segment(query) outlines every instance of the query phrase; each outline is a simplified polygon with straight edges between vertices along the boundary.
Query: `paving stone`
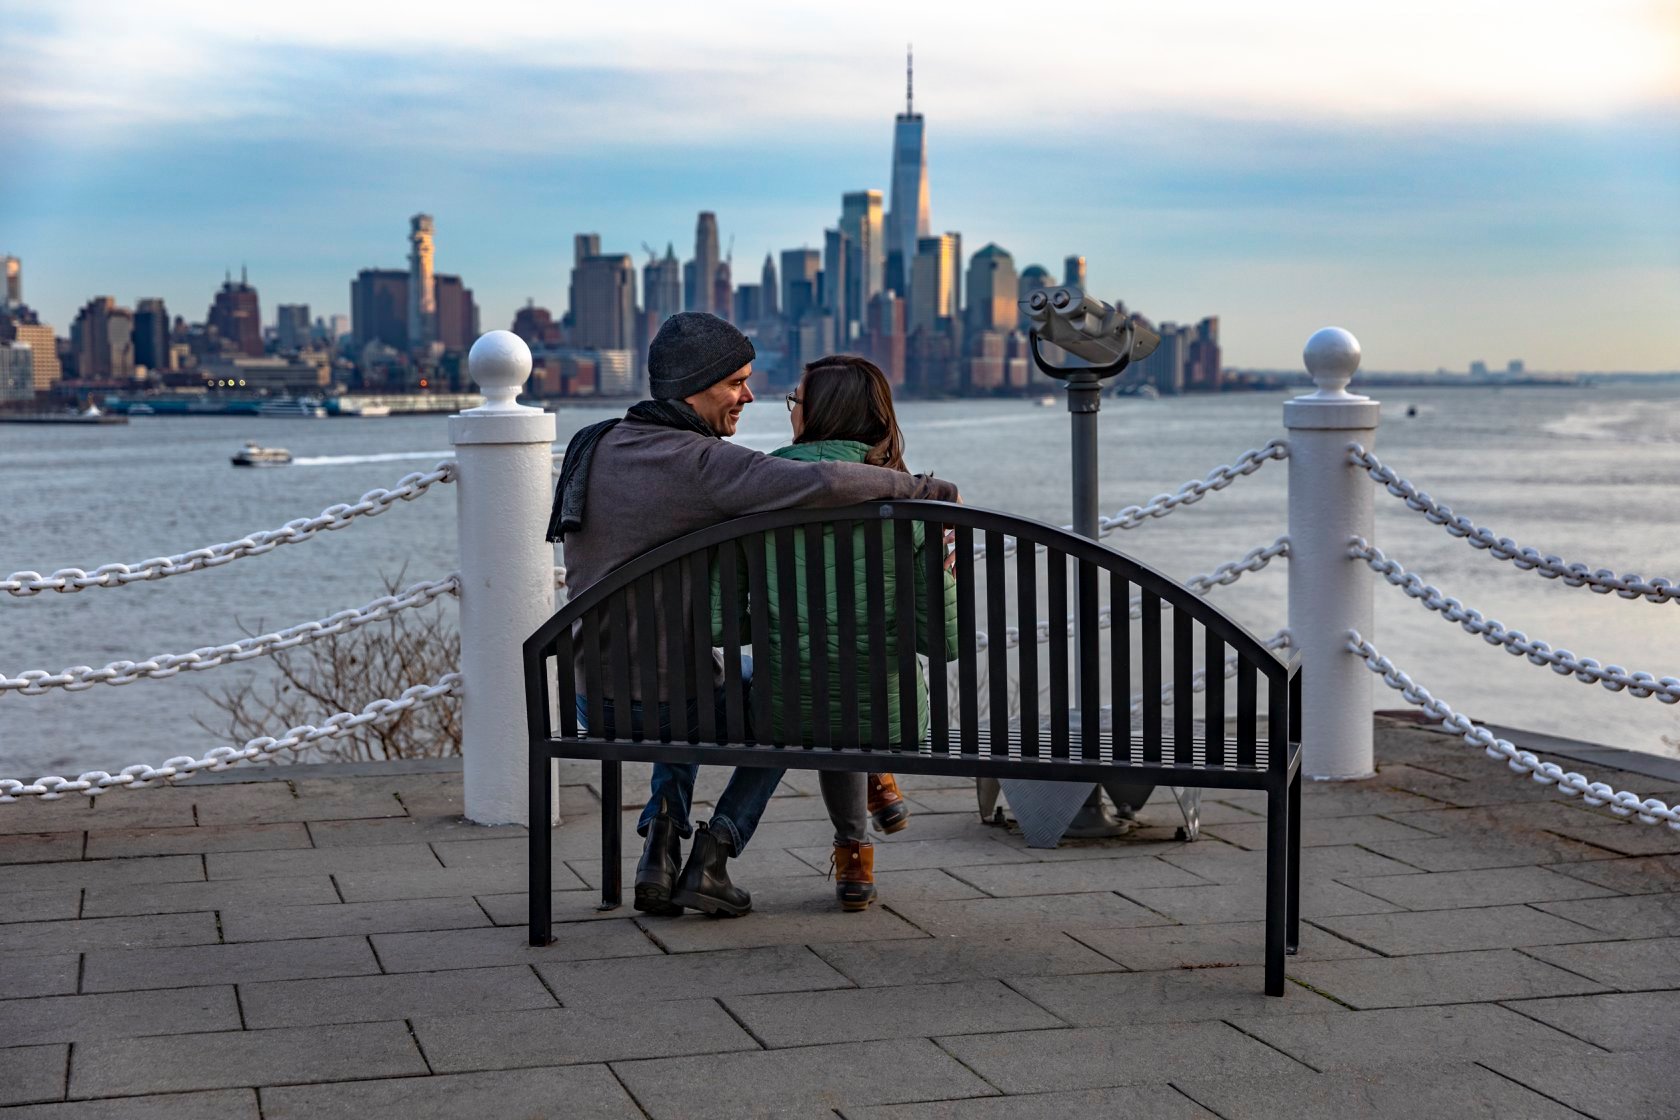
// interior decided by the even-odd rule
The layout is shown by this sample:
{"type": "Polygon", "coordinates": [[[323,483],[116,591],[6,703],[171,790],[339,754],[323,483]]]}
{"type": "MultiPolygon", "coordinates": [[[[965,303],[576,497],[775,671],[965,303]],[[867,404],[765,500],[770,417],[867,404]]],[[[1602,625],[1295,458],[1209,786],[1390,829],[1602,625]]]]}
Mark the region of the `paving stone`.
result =
{"type": "Polygon", "coordinates": [[[1527,832],[1519,836],[1507,833],[1490,839],[1468,840],[1464,838],[1440,836],[1417,840],[1371,842],[1368,846],[1374,852],[1425,871],[1436,872],[1531,866],[1536,864],[1567,861],[1584,866],[1614,857],[1615,852],[1548,833],[1527,832]]]}
{"type": "Polygon", "coordinates": [[[1507,949],[1415,956],[1300,963],[1291,968],[1292,975],[1336,999],[1360,1009],[1477,1002],[1574,994],[1601,990],[1603,986],[1507,949]]]}
{"type": "Polygon", "coordinates": [[[64,1045],[0,1047],[0,1105],[26,1104],[30,1102],[59,1100],[64,1096],[69,1047],[64,1045]]]}
{"type": "Polygon", "coordinates": [[[805,946],[770,946],[747,949],[637,957],[609,960],[537,964],[537,972],[565,1005],[622,1002],[635,1003],[775,992],[805,992],[850,986],[852,982],[805,946]]]}
{"type": "Polygon", "coordinates": [[[784,784],[766,806],[761,819],[762,823],[777,823],[791,821],[814,821],[829,820],[829,815],[821,796],[806,795],[790,789],[784,784]]]}
{"type": "Polygon", "coordinates": [[[1117,964],[1062,933],[1006,938],[978,938],[952,937],[884,942],[850,941],[810,945],[810,949],[861,988],[924,983],[941,983],[1024,976],[1097,973],[1117,970],[1117,964]]]}
{"type": "Polygon", "coordinates": [[[104,885],[87,887],[82,913],[87,917],[177,913],[235,908],[277,908],[304,904],[337,902],[338,895],[329,876],[321,874],[288,878],[223,880],[181,883],[104,885]]]}
{"type": "Polygon", "coordinates": [[[200,790],[185,785],[177,787],[161,787],[132,791],[110,791],[91,800],[88,819],[80,827],[90,830],[187,826],[196,823],[194,806],[200,790]],[[135,792],[145,796],[134,797],[135,792]]]}
{"type": "Polygon", "coordinates": [[[1620,894],[1666,893],[1680,891],[1680,855],[1660,855],[1560,864],[1553,866],[1552,870],[1608,888],[1620,894]]]}
{"type": "Polygon", "coordinates": [[[26,891],[11,891],[4,893],[5,907],[0,912],[0,923],[28,922],[73,919],[80,913],[82,890],[76,887],[64,887],[26,891]]]}
{"type": "Polygon", "coordinates": [[[944,1100],[995,1095],[996,1090],[930,1041],[917,1039],[853,1043],[711,1056],[616,1063],[614,1070],[653,1120],[735,1120],[743,1116],[823,1115],[822,1109],[915,1101],[944,1100]]]}
{"type": "Polygon", "coordinates": [[[223,941],[230,942],[281,940],[328,936],[466,928],[490,924],[482,910],[470,899],[443,898],[377,903],[330,903],[318,905],[281,906],[259,909],[224,909],[221,914],[223,941]]]}
{"type": "Polygon", "coordinates": [[[355,1117],[359,1120],[459,1120],[463,1117],[516,1117],[520,1120],[567,1120],[585,1117],[596,1120],[642,1120],[643,1114],[604,1065],[456,1074],[262,1089],[262,1107],[265,1120],[318,1120],[322,1117],[355,1117]]]}
{"type": "Polygon", "coordinates": [[[1676,1000],[1673,992],[1639,992],[1564,998],[1525,1000],[1511,1004],[1512,1009],[1583,1040],[1612,1051],[1640,1051],[1667,1044],[1680,1037],[1680,1000],[1676,1000]]]}
{"type": "Polygon", "coordinates": [[[8,1120],[260,1120],[256,1090],[247,1088],[214,1091],[137,1096],[36,1105],[9,1110],[4,1114],[8,1120]]]}
{"type": "Polygon", "coordinates": [[[484,968],[461,968],[434,972],[240,984],[239,993],[247,1027],[251,1029],[408,1019],[423,1016],[450,1016],[557,1006],[554,999],[527,966],[504,966],[484,968]]]}
{"type": "Polygon", "coordinates": [[[1223,1120],[1271,1120],[1280,1116],[1296,1120],[1422,1120],[1426,1118],[1462,1120],[1580,1120],[1577,1113],[1476,1065],[1439,1065],[1426,1070],[1385,1070],[1318,1074],[1309,1072],[1243,1081],[1189,1080],[1175,1082],[1182,1093],[1214,1110],[1223,1120]]]}
{"type": "Polygon", "coordinates": [[[929,902],[911,901],[890,904],[892,908],[916,927],[937,937],[1047,934],[1059,931],[1165,924],[1170,920],[1115,894],[1103,892],[929,902]]]}
{"type": "MultiPolygon", "coordinates": [[[[623,882],[621,905],[611,910],[601,910],[601,892],[595,889],[556,890],[550,895],[553,921],[563,923],[621,919],[633,913],[633,877],[627,875],[623,882]]],[[[471,901],[476,902],[491,924],[502,926],[522,926],[528,923],[528,895],[523,892],[479,896],[471,901]]]]}
{"type": "Polygon", "coordinates": [[[1066,1024],[997,980],[971,979],[956,983],[922,984],[800,993],[728,996],[722,1002],[762,1044],[772,1048],[888,1038],[907,1038],[959,1033],[1026,1030],[1061,1027],[1066,1024]]]}
{"type": "Polygon", "coordinates": [[[1545,1060],[1600,1052],[1565,1033],[1543,1026],[1495,1004],[1466,1004],[1451,1006],[1349,1011],[1279,1018],[1232,1017],[1231,1024],[1321,1071],[1375,1070],[1392,1067],[1428,1067],[1447,1055],[1455,1062],[1479,1062],[1529,1053],[1545,1060]]]}
{"type": "Polygon", "coordinates": [[[204,985],[378,973],[379,967],[364,937],[341,937],[162,949],[89,951],[84,957],[82,991],[93,992],[171,988],[179,985],[184,977],[204,985]]]}
{"type": "Polygon", "coordinates": [[[940,1045],[991,1084],[1009,1094],[1154,1083],[1163,1084],[1191,1076],[1245,1083],[1251,1077],[1302,1069],[1298,1063],[1222,1022],[1156,1023],[1146,1031],[1124,1028],[1091,1028],[968,1035],[938,1039],[940,1045]]]}
{"type": "Polygon", "coordinates": [[[1392,787],[1379,774],[1378,778],[1361,781],[1303,784],[1303,814],[1305,818],[1324,819],[1351,816],[1375,816],[1379,814],[1397,814],[1438,809],[1443,806],[1439,800],[1392,787]]]}
{"type": "Polygon", "coordinates": [[[20,952],[83,951],[94,949],[136,949],[146,947],[215,944],[219,939],[214,916],[208,912],[172,915],[0,924],[0,953],[20,952]]]}
{"type": "MultiPolygon", "coordinates": [[[[1302,847],[1356,844],[1365,844],[1373,841],[1427,838],[1429,833],[1421,829],[1380,817],[1364,816],[1318,818],[1304,807],[1301,834],[1302,847]]],[[[1204,831],[1215,838],[1252,850],[1264,850],[1266,843],[1266,825],[1262,823],[1242,823],[1209,826],[1204,831]]]]}
{"type": "Polygon", "coordinates": [[[212,853],[205,857],[208,880],[218,880],[364,873],[383,870],[395,875],[413,871],[431,871],[439,869],[436,860],[428,845],[416,844],[257,852],[212,853]]]}
{"type": "Polygon", "coordinates": [[[304,825],[295,822],[263,824],[251,823],[144,829],[109,829],[89,832],[86,859],[155,855],[301,848],[311,847],[310,837],[304,825]]]}
{"type": "Polygon", "coordinates": [[[69,1089],[71,1097],[95,1097],[137,1092],[162,1092],[422,1074],[429,1071],[403,1023],[367,1024],[194,1034],[142,1039],[104,1040],[79,1044],[69,1089]],[[215,1055],[212,1061],[181,1061],[181,1054],[215,1055]]]}
{"type": "Polygon", "coordinates": [[[705,1054],[758,1049],[758,1044],[713,1000],[682,1000],[647,1004],[625,1003],[415,1019],[412,1028],[434,1072],[455,1072],[705,1054]]]}
{"type": "Polygon", "coordinates": [[[844,913],[835,905],[832,893],[810,896],[797,908],[759,910],[755,891],[755,911],[740,919],[715,919],[692,913],[676,918],[638,917],[637,922],[666,952],[679,953],[793,944],[805,944],[846,939],[881,940],[926,937],[925,933],[881,905],[860,913],[844,913]]]}
{"type": "MultiPolygon", "coordinates": [[[[1075,938],[1130,970],[1222,968],[1240,965],[1264,964],[1265,929],[1263,921],[1189,925],[1169,925],[1116,930],[1079,930],[1075,938]]],[[[1375,954],[1303,923],[1298,954],[1288,962],[1291,970],[1298,961],[1361,958],[1375,954]]]]}
{"type": "MultiPolygon", "coordinates": [[[[781,849],[761,848],[756,843],[743,859],[730,865],[732,878],[752,889],[757,882],[766,878],[785,878],[810,875],[814,872],[812,866],[781,849]]],[[[584,858],[572,857],[563,862],[588,889],[596,891],[600,888],[602,863],[599,858],[584,858]]],[[[635,845],[624,848],[625,856],[620,865],[621,881],[627,894],[634,881],[635,868],[640,857],[641,841],[638,837],[635,845]]],[[[524,875],[525,864],[523,852],[515,866],[519,874],[524,875]]],[[[881,870],[881,853],[877,850],[877,868],[881,870]]]]}
{"type": "Polygon", "coordinates": [[[1169,1086],[1128,1086],[1121,1089],[1100,1089],[859,1108],[846,1107],[845,1120],[1113,1120],[1118,1116],[1131,1120],[1218,1120],[1215,1116],[1169,1086]]]}
{"type": "Polygon", "coordinates": [[[526,831],[523,826],[485,826],[454,816],[421,816],[306,822],[305,826],[316,848],[388,844],[416,844],[437,841],[469,841],[523,837],[526,831]]]}
{"type": "Polygon", "coordinates": [[[30,999],[0,999],[0,1037],[17,1044],[37,1044],[241,1029],[239,1010],[232,986],[186,987],[168,990],[87,995],[71,995],[30,999]]]}
{"type": "MultiPolygon", "coordinates": [[[[1564,836],[1584,841],[1624,856],[1637,856],[1680,853],[1680,833],[1668,828],[1616,821],[1606,813],[1607,826],[1595,821],[1591,823],[1573,821],[1552,827],[1552,831],[1564,836]]],[[[1636,788],[1648,788],[1648,783],[1636,777],[1632,785],[1636,788]]],[[[1660,796],[1654,792],[1645,796],[1660,796]]]]}
{"type": "MultiPolygon", "coordinates": [[[[992,839],[977,838],[973,839],[943,839],[896,841],[891,844],[890,867],[896,870],[944,868],[950,869],[1036,861],[1035,855],[1024,849],[1018,849],[992,839]]],[[[797,846],[790,849],[793,855],[813,868],[821,870],[828,868],[833,848],[830,840],[818,846],[797,846]]],[[[877,853],[877,860],[888,854],[882,844],[877,853]]]]}
{"type": "Polygon", "coordinates": [[[71,994],[76,991],[81,962],[79,953],[48,953],[44,954],[6,954],[0,961],[0,969],[4,975],[0,995],[10,998],[71,994]]]}
{"type": "Polygon", "coordinates": [[[372,935],[371,941],[385,971],[393,973],[501,965],[533,965],[556,961],[595,959],[654,954],[660,951],[631,920],[622,920],[555,925],[555,943],[541,947],[530,947],[524,927],[487,927],[471,929],[372,935]]]}
{"type": "Polygon", "coordinates": [[[1672,935],[1680,926],[1680,893],[1661,894],[1576,901],[1540,903],[1539,909],[1599,930],[1630,938],[1658,937],[1672,935]]]}
{"type": "Polygon", "coordinates": [[[1071,862],[1134,858],[1163,858],[1171,853],[1193,847],[1192,843],[1173,839],[1171,831],[1155,830],[1140,830],[1119,838],[1080,840],[1064,840],[1054,849],[1029,848],[1023,835],[1013,825],[1008,833],[994,831],[996,842],[1030,860],[1042,862],[1071,862]]]}
{"type": "Polygon", "coordinates": [[[1206,885],[1208,880],[1159,859],[1140,859],[1047,863],[1022,863],[962,868],[959,872],[961,878],[991,895],[1000,897],[1091,892],[1206,885]]]}
{"type": "Polygon", "coordinates": [[[25,798],[6,805],[5,812],[0,813],[0,835],[83,830],[89,827],[90,799],[78,796],[68,796],[52,801],[44,801],[38,798],[25,798]]]}
{"type": "MultiPolygon", "coordinates": [[[[199,824],[229,824],[404,816],[408,812],[394,794],[386,789],[328,797],[319,787],[309,786],[315,793],[310,796],[294,796],[289,782],[273,781],[217,789],[214,796],[201,795],[197,817],[199,824]]],[[[300,783],[300,790],[309,783],[300,783]]]]}
{"type": "Polygon", "coordinates": [[[193,854],[153,857],[6,866],[0,867],[0,893],[8,894],[13,891],[133,883],[200,881],[205,878],[202,858],[193,854]]]}
{"type": "Polygon", "coordinates": [[[1388,956],[1544,945],[1601,940],[1605,934],[1526,906],[1492,906],[1484,908],[1314,918],[1315,923],[1345,938],[1388,956]]]}
{"type": "Polygon", "coordinates": [[[1541,1055],[1514,1055],[1485,1063],[1494,1071],[1599,1120],[1646,1120],[1672,1113],[1680,1099],[1680,1044],[1672,1043],[1649,1052],[1605,1055],[1586,1053],[1542,1060],[1541,1055]]]}
{"type": "Polygon", "coordinates": [[[0,835],[0,865],[75,860],[82,858],[83,846],[83,833],[76,831],[67,832],[27,833],[0,835]]]}
{"type": "MultiPolygon", "coordinates": [[[[1128,898],[1165,916],[1165,920],[1194,924],[1231,922],[1263,918],[1266,911],[1264,878],[1256,877],[1243,882],[1194,887],[1137,889],[1124,892],[1128,898]]],[[[1387,913],[1401,909],[1396,905],[1335,882],[1303,878],[1301,886],[1301,915],[1308,918],[1345,914],[1387,913]]]]}
{"type": "MultiPolygon", "coordinates": [[[[524,868],[504,868],[490,871],[472,867],[447,868],[435,866],[429,868],[401,870],[384,873],[374,870],[335,873],[334,878],[346,902],[369,902],[424,898],[525,892],[529,880],[524,868]]],[[[585,890],[587,885],[563,863],[556,862],[552,867],[551,882],[556,890],[585,890]]]]}
{"type": "Polygon", "coordinates": [[[1345,885],[1414,910],[1440,910],[1461,907],[1490,906],[1598,897],[1613,893],[1605,888],[1538,867],[1515,867],[1505,869],[1347,878],[1341,880],[1345,885]]]}
{"type": "MultiPolygon", "coordinates": [[[[1265,851],[1253,851],[1215,842],[1198,842],[1162,856],[1163,861],[1183,869],[1205,880],[1218,883],[1242,883],[1265,877],[1265,851]]],[[[1354,845],[1334,845],[1301,849],[1303,883],[1357,875],[1386,875],[1416,873],[1415,868],[1354,845]]]]}
{"type": "Polygon", "coordinates": [[[1680,936],[1647,940],[1599,942],[1595,944],[1562,945],[1531,949],[1528,954],[1602,983],[1628,991],[1680,989],[1680,936]]]}
{"type": "Polygon", "coordinates": [[[1248,1016],[1292,1015],[1319,1012],[1343,1012],[1337,1004],[1299,986],[1290,986],[1282,998],[1264,995],[1263,967],[1244,967],[1117,973],[1099,975],[1016,978],[1009,983],[1036,1003],[1076,1027],[1123,1026],[1132,1023],[1190,1022],[1248,1016]]]}

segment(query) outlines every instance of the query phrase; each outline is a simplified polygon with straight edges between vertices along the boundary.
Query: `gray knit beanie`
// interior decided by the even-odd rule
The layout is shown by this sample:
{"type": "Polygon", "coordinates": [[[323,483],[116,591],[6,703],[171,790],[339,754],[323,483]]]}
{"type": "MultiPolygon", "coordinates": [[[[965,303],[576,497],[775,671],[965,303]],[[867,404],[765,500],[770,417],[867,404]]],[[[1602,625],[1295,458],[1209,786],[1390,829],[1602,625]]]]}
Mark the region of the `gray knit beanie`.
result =
{"type": "Polygon", "coordinates": [[[756,353],[752,342],[739,330],[722,318],[703,312],[681,312],[670,317],[661,325],[649,348],[648,367],[651,396],[656,399],[682,399],[705,390],[752,361],[756,353]]]}

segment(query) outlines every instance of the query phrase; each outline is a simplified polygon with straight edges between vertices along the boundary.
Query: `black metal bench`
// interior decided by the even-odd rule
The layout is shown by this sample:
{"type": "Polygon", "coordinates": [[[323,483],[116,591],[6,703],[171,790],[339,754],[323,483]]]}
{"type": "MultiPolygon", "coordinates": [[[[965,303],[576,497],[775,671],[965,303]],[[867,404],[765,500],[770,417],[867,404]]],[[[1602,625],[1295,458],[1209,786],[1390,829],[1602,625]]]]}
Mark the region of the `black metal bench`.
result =
{"type": "Polygon", "coordinates": [[[621,762],[642,761],[1253,789],[1267,793],[1266,992],[1283,994],[1285,958],[1298,940],[1300,806],[1298,661],[1278,654],[1202,598],[1123,554],[1041,522],[962,505],[907,501],[827,510],[780,510],[722,523],[652,549],[570,599],[523,647],[530,743],[529,916],[531,945],[551,943],[551,778],[554,759],[599,759],[602,763],[602,905],[621,902],[621,762]],[[921,668],[913,638],[917,584],[928,590],[928,630],[945,632],[942,548],[929,547],[913,579],[898,578],[891,604],[883,591],[888,554],[896,574],[911,572],[914,522],[932,543],[954,528],[958,685],[952,698],[943,666],[929,671],[929,731],[923,739],[915,700],[921,668]],[[799,648],[795,534],[806,540],[805,587],[811,673],[809,695],[801,695],[797,662],[784,657],[780,680],[756,678],[746,699],[741,686],[741,646],[799,648]],[[660,651],[668,664],[669,728],[612,725],[602,717],[604,702],[657,679],[660,651]],[[725,709],[688,701],[713,696],[713,589],[722,618],[748,620],[722,630],[725,709]],[[824,530],[832,531],[839,657],[829,664],[824,530]],[[792,727],[810,726],[802,742],[775,741],[770,715],[773,689],[792,727]],[[1236,655],[1234,719],[1227,719],[1226,659],[1236,655]],[[888,729],[883,701],[893,689],[900,698],[900,727],[888,729]],[[866,569],[866,602],[856,602],[854,563],[866,569]],[[634,618],[638,648],[602,637],[626,632],[634,618]],[[889,665],[887,629],[890,617],[902,636],[889,665]],[[859,727],[860,686],[870,700],[871,725],[859,727]],[[1041,618],[1049,619],[1052,638],[1042,650],[1034,638],[1041,618]],[[684,586],[693,589],[691,614],[678,607],[684,586]],[[779,634],[771,634],[771,595],[780,613],[779,634]],[[1106,635],[1099,617],[1105,596],[1112,609],[1106,635]],[[1201,668],[1210,686],[1198,695],[1192,679],[1201,668]],[[1141,616],[1130,620],[1127,602],[1141,596],[1141,616]],[[767,549],[775,554],[775,587],[767,576],[767,549]],[[1003,637],[1010,625],[1022,636],[1013,650],[1003,637]],[[1163,697],[1163,676],[1170,673],[1171,715],[1163,697]],[[831,726],[831,697],[839,699],[839,727],[831,726]],[[1011,710],[1011,667],[1020,687],[1011,710]],[[1105,689],[1113,716],[1104,727],[1105,689]],[[1133,666],[1142,682],[1134,703],[1133,666]]]}

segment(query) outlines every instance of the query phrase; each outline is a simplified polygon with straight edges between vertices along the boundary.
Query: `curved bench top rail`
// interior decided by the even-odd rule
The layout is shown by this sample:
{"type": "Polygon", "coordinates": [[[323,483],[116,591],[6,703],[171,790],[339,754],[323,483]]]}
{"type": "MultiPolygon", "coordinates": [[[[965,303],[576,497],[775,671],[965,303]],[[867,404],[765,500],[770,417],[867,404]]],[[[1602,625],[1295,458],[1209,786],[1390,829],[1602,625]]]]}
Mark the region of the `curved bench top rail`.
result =
{"type": "Polygon", "coordinates": [[[658,546],[620,566],[571,599],[523,643],[526,657],[538,656],[578,619],[603,606],[612,595],[670,563],[714,547],[776,529],[842,521],[905,520],[937,522],[1015,537],[1021,542],[1047,546],[1121,577],[1186,614],[1222,640],[1247,662],[1257,664],[1268,679],[1286,674],[1293,659],[1267,648],[1259,638],[1206,600],[1161,573],[1128,556],[1092,540],[1038,520],[962,504],[917,500],[904,500],[825,508],[800,507],[766,512],[720,522],[658,546]]]}

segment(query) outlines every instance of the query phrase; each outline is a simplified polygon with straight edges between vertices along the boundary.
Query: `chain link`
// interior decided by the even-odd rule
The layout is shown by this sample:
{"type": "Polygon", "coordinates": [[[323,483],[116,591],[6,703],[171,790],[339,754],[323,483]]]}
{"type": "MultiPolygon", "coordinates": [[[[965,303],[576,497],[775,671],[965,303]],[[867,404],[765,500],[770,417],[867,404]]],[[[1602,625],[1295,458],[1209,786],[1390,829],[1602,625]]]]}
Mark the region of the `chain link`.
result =
{"type": "Polygon", "coordinates": [[[1432,523],[1443,527],[1450,535],[1464,539],[1474,548],[1485,550],[1498,559],[1511,562],[1521,570],[1534,570],[1545,579],[1560,579],[1570,587],[1586,586],[1599,595],[1612,593],[1629,600],[1642,598],[1654,603],[1680,600],[1680,586],[1665,578],[1647,580],[1636,574],[1620,575],[1608,569],[1592,569],[1580,562],[1570,563],[1555,555],[1544,555],[1532,547],[1523,547],[1510,538],[1500,537],[1491,529],[1474,524],[1469,518],[1458,515],[1388,467],[1357,443],[1349,444],[1349,461],[1365,469],[1372,479],[1432,523]]]}
{"type": "Polygon", "coordinates": [[[1349,556],[1361,560],[1395,586],[1447,620],[1458,623],[1462,629],[1527,660],[1536,666],[1548,666],[1560,676],[1571,676],[1585,684],[1598,684],[1613,692],[1624,691],[1637,698],[1655,697],[1665,704],[1680,703],[1680,679],[1670,677],[1657,678],[1647,672],[1630,672],[1617,665],[1603,665],[1593,658],[1578,658],[1567,649],[1553,649],[1547,642],[1530,639],[1522,631],[1506,629],[1498,620],[1484,618],[1482,613],[1448,596],[1384,555],[1382,550],[1355,536],[1350,545],[1349,556]]]}
{"type": "Polygon", "coordinates": [[[296,519],[275,530],[259,531],[233,542],[210,546],[174,556],[153,558],[133,564],[112,563],[89,572],[79,568],[63,568],[46,577],[35,571],[15,572],[0,582],[0,590],[17,597],[33,596],[47,590],[70,594],[92,587],[112,587],[220,566],[246,556],[260,555],[282,545],[306,541],[318,533],[342,529],[358,517],[379,515],[398,501],[411,501],[436,484],[454,482],[457,472],[456,463],[447,460],[428,472],[407,474],[394,488],[368,491],[355,503],[332,505],[313,518],[296,519]]]}
{"type": "Polygon", "coordinates": [[[1591,807],[1607,806],[1617,817],[1632,817],[1646,824],[1664,823],[1680,832],[1680,813],[1657,798],[1641,799],[1637,794],[1617,790],[1604,782],[1594,782],[1575,772],[1566,772],[1554,763],[1543,761],[1531,752],[1521,750],[1434,697],[1424,687],[1416,683],[1355,630],[1347,631],[1347,649],[1362,658],[1368,668],[1433,720],[1460,735],[1469,745],[1482,747],[1490,759],[1503,760],[1517,773],[1529,773],[1536,782],[1555,786],[1568,797],[1580,796],[1591,807]]]}
{"type": "Polygon", "coordinates": [[[45,800],[55,800],[70,792],[93,796],[113,788],[144,788],[158,782],[186,779],[202,770],[220,771],[241,763],[265,762],[285,752],[296,752],[324,739],[340,737],[369,724],[386,722],[419,705],[462,691],[461,674],[452,672],[441,677],[434,683],[411,686],[395,699],[377,699],[357,713],[339,712],[318,725],[299,725],[288,730],[283,737],[259,737],[248,741],[241,747],[218,747],[197,760],[187,756],[171,758],[157,768],[142,764],[128,767],[114,775],[104,771],[88,771],[73,780],[47,775],[29,784],[13,779],[0,779],[0,803],[15,801],[21,796],[35,796],[45,800]]]}
{"type": "Polygon", "coordinates": [[[11,690],[23,695],[41,695],[58,687],[74,693],[98,684],[125,685],[141,678],[166,679],[186,670],[197,671],[280,652],[330,636],[346,633],[371,623],[383,621],[404,610],[422,606],[443,595],[458,595],[459,574],[452,574],[441,579],[415,584],[395,595],[384,596],[358,608],[347,609],[320,620],[302,623],[286,629],[219,646],[201,648],[188,653],[157,655],[142,662],[116,661],[98,669],[85,666],[69,667],[56,674],[41,670],[26,671],[13,679],[0,674],[0,696],[11,690]]]}

